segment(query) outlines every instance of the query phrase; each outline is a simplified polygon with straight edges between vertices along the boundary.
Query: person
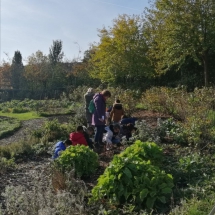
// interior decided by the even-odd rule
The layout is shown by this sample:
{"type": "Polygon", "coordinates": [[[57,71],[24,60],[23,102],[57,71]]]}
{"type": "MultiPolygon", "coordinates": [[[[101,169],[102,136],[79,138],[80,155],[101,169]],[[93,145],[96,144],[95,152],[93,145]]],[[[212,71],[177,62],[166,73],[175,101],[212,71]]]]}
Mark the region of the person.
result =
{"type": "Polygon", "coordinates": [[[128,141],[131,136],[132,138],[132,133],[134,133],[137,129],[132,123],[128,123],[130,124],[122,125],[120,127],[120,137],[121,137],[125,136],[128,141]]]}
{"type": "Polygon", "coordinates": [[[123,117],[120,122],[121,125],[125,125],[130,123],[134,125],[135,125],[135,121],[137,121],[137,118],[133,117],[127,118],[129,117],[124,116],[123,117]]]}
{"type": "Polygon", "coordinates": [[[94,95],[93,88],[88,88],[88,89],[85,95],[84,94],[85,104],[85,111],[87,123],[88,128],[90,125],[91,127],[92,121],[92,113],[90,113],[88,108],[91,100],[92,100],[94,95]]]}
{"type": "Polygon", "coordinates": [[[87,142],[89,147],[92,149],[94,148],[92,139],[89,137],[93,137],[92,136],[94,132],[94,128],[93,127],[89,127],[87,128],[83,126],[84,130],[84,136],[87,142]]]}
{"type": "Polygon", "coordinates": [[[115,124],[113,125],[112,125],[105,127],[106,132],[103,138],[103,140],[106,144],[106,149],[109,150],[112,146],[112,144],[118,144],[120,143],[120,139],[118,135],[119,135],[120,130],[120,126],[119,124],[115,124]]]}
{"type": "Polygon", "coordinates": [[[110,91],[106,90],[103,90],[103,91],[94,95],[93,99],[95,107],[95,110],[92,116],[92,125],[94,125],[96,129],[95,136],[95,145],[96,149],[98,149],[102,147],[102,141],[105,124],[105,120],[106,104],[106,100],[111,97],[111,95],[110,91]]]}
{"type": "Polygon", "coordinates": [[[63,151],[69,146],[73,145],[72,144],[71,140],[67,139],[68,140],[63,141],[65,142],[61,141],[57,142],[54,148],[54,154],[52,158],[55,159],[59,157],[59,156],[62,152],[63,151]]]}
{"type": "Polygon", "coordinates": [[[124,114],[124,110],[121,103],[120,104],[120,100],[116,100],[114,104],[113,103],[113,107],[110,113],[110,117],[111,121],[115,124],[115,123],[119,123],[122,118],[124,114]]]}
{"type": "Polygon", "coordinates": [[[76,132],[72,132],[70,135],[70,140],[72,141],[72,145],[74,146],[79,144],[82,145],[88,146],[87,142],[84,135],[84,131],[82,126],[78,126],[76,130],[76,132]]]}

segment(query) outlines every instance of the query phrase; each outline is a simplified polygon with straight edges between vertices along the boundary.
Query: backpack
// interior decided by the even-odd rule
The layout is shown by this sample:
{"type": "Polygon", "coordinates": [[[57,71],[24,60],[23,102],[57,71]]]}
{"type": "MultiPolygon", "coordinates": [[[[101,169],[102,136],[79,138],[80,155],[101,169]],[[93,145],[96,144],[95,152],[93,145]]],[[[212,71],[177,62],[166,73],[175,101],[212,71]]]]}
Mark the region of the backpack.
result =
{"type": "Polygon", "coordinates": [[[95,107],[94,100],[92,99],[89,104],[89,105],[88,109],[91,114],[93,114],[95,111],[95,107]]]}

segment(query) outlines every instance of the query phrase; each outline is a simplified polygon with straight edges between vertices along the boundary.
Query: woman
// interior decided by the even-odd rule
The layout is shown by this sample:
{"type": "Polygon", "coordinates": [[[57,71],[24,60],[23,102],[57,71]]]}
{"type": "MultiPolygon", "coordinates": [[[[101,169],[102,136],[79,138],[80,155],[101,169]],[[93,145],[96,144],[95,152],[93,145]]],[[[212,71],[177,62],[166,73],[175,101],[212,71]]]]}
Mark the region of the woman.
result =
{"type": "Polygon", "coordinates": [[[94,114],[93,112],[92,119],[92,125],[94,125],[96,129],[95,136],[95,146],[97,149],[101,147],[102,143],[103,134],[105,125],[105,120],[106,104],[106,100],[111,97],[111,95],[110,91],[106,90],[105,90],[100,93],[95,94],[93,98],[94,103],[95,107],[94,114]]]}

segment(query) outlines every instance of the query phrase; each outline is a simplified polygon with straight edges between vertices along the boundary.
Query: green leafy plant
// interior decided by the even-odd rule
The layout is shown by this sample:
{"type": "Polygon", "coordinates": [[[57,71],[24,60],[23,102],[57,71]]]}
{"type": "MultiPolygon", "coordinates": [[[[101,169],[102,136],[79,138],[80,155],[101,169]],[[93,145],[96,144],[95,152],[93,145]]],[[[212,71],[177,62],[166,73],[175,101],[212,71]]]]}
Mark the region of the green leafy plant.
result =
{"type": "Polygon", "coordinates": [[[128,147],[119,155],[122,157],[127,158],[136,157],[141,159],[142,160],[150,160],[152,164],[158,165],[156,164],[161,164],[162,158],[163,160],[163,155],[162,150],[156,143],[152,142],[142,142],[139,140],[137,140],[134,144],[129,147],[128,147]]]}
{"type": "Polygon", "coordinates": [[[83,176],[89,176],[96,171],[97,168],[99,164],[98,161],[98,155],[94,152],[88,147],[82,145],[78,145],[76,146],[72,146],[68,147],[65,151],[63,151],[59,158],[56,161],[57,165],[64,170],[69,171],[73,169],[75,169],[75,171],[76,175],[80,177],[83,176]]]}
{"type": "Polygon", "coordinates": [[[142,161],[139,157],[135,156],[131,156],[128,158],[120,156],[114,156],[114,158],[110,164],[106,169],[103,175],[99,177],[97,185],[92,189],[92,196],[89,203],[100,201],[106,201],[113,204],[124,204],[126,203],[133,204],[137,210],[147,208],[149,209],[154,208],[159,208],[159,206],[166,203],[170,194],[172,191],[173,183],[173,179],[171,175],[166,173],[150,163],[150,161],[142,161]]]}

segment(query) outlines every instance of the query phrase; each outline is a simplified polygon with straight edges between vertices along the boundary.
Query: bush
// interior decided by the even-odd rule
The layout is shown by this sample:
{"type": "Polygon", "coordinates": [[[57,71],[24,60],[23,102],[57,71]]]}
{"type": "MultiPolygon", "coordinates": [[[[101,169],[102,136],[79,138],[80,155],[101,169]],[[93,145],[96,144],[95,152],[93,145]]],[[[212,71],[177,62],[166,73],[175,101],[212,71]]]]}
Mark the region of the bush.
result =
{"type": "Polygon", "coordinates": [[[150,160],[152,164],[156,164],[154,165],[160,164],[163,158],[162,149],[152,142],[142,142],[139,140],[137,140],[134,144],[127,148],[126,149],[126,150],[121,153],[120,156],[126,158],[136,157],[141,159],[142,160],[150,160]]]}
{"type": "Polygon", "coordinates": [[[92,196],[90,200],[90,203],[99,201],[100,200],[104,202],[106,198],[108,202],[114,204],[133,204],[137,210],[148,208],[148,209],[155,208],[159,208],[160,205],[166,203],[171,192],[172,192],[173,182],[172,176],[159,169],[158,167],[151,165],[150,161],[143,161],[138,157],[135,156],[127,158],[120,156],[114,156],[114,159],[106,169],[103,175],[99,177],[97,185],[92,189],[92,196]]]}
{"type": "Polygon", "coordinates": [[[13,108],[12,113],[25,113],[31,111],[29,109],[25,108],[13,108]]]}
{"type": "Polygon", "coordinates": [[[58,159],[56,161],[59,166],[63,168],[63,170],[69,171],[73,169],[75,169],[75,171],[76,175],[80,177],[83,176],[89,176],[96,171],[97,168],[99,164],[98,161],[98,155],[94,152],[88,147],[82,145],[78,145],[76,146],[72,146],[68,147],[65,151],[64,150],[58,159]]]}

